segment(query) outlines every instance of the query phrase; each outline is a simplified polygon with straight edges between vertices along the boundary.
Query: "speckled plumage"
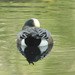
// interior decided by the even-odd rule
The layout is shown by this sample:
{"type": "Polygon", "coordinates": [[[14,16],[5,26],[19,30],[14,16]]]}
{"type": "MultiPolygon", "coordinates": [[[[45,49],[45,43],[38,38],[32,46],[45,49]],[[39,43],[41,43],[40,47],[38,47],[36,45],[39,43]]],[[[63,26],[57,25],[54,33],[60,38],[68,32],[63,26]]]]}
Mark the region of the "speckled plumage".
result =
{"type": "Polygon", "coordinates": [[[27,22],[31,21],[29,20],[26,22],[29,24],[29,25],[26,24],[26,26],[24,25],[21,31],[18,33],[17,38],[17,47],[21,54],[25,56],[30,64],[31,63],[32,63],[46,56],[52,48],[53,46],[53,39],[50,32],[48,30],[41,28],[35,27],[35,25],[31,26],[29,26],[30,24],[27,22]],[[37,56],[38,51],[40,51],[40,52],[37,56]],[[28,53],[27,55],[27,52],[30,52],[30,54],[28,53]],[[35,60],[33,59],[36,58],[35,60]],[[30,55],[30,59],[29,57],[30,55]]]}

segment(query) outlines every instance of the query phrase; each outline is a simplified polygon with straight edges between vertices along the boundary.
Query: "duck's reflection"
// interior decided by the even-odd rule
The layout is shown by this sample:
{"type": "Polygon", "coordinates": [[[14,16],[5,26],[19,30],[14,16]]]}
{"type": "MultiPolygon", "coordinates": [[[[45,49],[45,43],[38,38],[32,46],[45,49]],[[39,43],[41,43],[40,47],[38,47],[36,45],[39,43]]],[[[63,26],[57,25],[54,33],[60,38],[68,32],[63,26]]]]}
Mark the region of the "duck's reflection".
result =
{"type": "Polygon", "coordinates": [[[18,49],[23,56],[26,57],[26,58],[29,63],[30,65],[30,63],[35,64],[32,62],[35,62],[45,57],[50,51],[53,45],[54,44],[51,44],[47,46],[35,47],[29,47],[21,46],[21,49],[18,49]]]}
{"type": "Polygon", "coordinates": [[[41,53],[39,48],[37,47],[26,47],[24,51],[24,55],[29,63],[32,63],[38,61],[41,57],[41,53]]]}

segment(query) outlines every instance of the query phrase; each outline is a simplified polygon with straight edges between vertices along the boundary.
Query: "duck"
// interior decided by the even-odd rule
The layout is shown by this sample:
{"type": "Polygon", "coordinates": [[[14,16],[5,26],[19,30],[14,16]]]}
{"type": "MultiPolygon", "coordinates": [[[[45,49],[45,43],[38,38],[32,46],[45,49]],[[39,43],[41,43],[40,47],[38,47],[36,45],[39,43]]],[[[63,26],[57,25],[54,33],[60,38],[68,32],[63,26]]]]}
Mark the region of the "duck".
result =
{"type": "Polygon", "coordinates": [[[30,63],[35,64],[32,62],[35,62],[45,57],[51,50],[53,46],[53,39],[51,34],[50,31],[46,30],[47,29],[40,28],[40,21],[39,23],[38,19],[34,18],[30,18],[32,19],[27,20],[23,26],[21,31],[17,34],[17,47],[20,53],[25,57],[26,57],[26,58],[29,63],[30,65],[30,63]]]}

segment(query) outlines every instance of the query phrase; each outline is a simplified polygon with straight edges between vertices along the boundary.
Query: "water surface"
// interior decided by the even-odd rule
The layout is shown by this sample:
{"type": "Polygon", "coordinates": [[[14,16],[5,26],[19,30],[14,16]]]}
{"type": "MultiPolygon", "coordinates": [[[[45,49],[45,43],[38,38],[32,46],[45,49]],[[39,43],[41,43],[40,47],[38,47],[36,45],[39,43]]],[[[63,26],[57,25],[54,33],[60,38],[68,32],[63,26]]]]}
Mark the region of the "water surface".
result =
{"type": "Polygon", "coordinates": [[[75,4],[73,0],[68,1],[68,0],[59,1],[57,0],[57,1],[50,3],[49,2],[43,3],[11,3],[13,2],[7,3],[0,3],[0,75],[39,75],[37,74],[42,75],[74,75],[75,73],[75,4]],[[21,55],[17,49],[16,44],[17,33],[22,29],[22,27],[27,20],[31,18],[36,18],[40,21],[41,25],[41,28],[44,28],[50,31],[54,40],[54,46],[52,50],[48,56],[47,56],[43,59],[35,63],[35,65],[29,64],[31,65],[29,65],[24,56],[21,55]]]}

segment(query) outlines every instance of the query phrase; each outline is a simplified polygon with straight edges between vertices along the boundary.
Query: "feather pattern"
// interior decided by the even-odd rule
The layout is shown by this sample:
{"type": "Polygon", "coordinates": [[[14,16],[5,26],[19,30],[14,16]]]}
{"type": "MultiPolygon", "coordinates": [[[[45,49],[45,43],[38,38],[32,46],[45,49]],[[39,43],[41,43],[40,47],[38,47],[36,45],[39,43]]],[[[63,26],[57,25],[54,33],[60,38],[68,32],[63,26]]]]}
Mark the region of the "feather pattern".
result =
{"type": "Polygon", "coordinates": [[[53,39],[50,32],[47,30],[42,28],[38,28],[40,27],[40,24],[38,20],[33,18],[29,20],[24,24],[24,25],[21,31],[18,33],[17,38],[17,47],[20,53],[24,56],[25,56],[28,62],[34,64],[33,62],[35,62],[43,58],[49,53],[53,46],[53,39]]]}

